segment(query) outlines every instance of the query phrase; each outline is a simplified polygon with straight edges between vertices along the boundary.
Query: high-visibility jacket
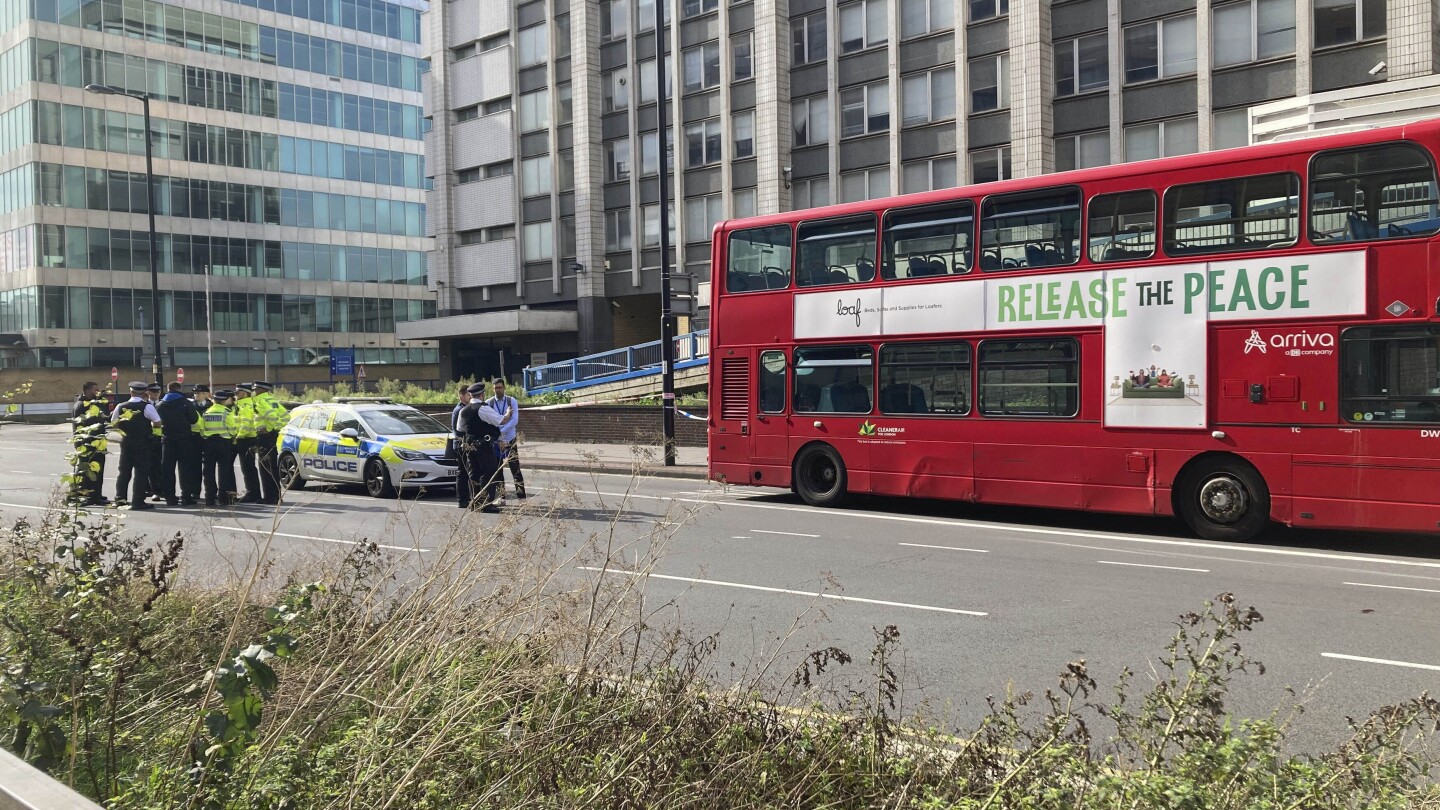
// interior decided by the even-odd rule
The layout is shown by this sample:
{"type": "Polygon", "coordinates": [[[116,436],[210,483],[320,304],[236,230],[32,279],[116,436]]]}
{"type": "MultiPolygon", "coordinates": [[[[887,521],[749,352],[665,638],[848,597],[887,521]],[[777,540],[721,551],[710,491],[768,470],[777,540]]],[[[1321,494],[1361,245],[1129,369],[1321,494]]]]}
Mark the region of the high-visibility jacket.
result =
{"type": "Polygon", "coordinates": [[[226,439],[234,439],[238,432],[238,422],[236,414],[231,408],[217,402],[204,412],[201,420],[202,432],[207,439],[211,437],[218,437],[226,439]]]}
{"type": "Polygon", "coordinates": [[[209,406],[203,401],[198,400],[194,403],[200,418],[190,425],[192,432],[203,438],[205,434],[203,421],[204,413],[215,403],[211,402],[209,406]]]}
{"type": "Polygon", "coordinates": [[[240,440],[254,438],[257,434],[257,411],[254,396],[243,399],[237,399],[235,406],[236,432],[235,437],[240,440]]]}
{"type": "Polygon", "coordinates": [[[257,431],[261,429],[270,432],[277,432],[284,428],[288,420],[288,410],[269,391],[254,395],[254,399],[257,418],[257,431]]]}

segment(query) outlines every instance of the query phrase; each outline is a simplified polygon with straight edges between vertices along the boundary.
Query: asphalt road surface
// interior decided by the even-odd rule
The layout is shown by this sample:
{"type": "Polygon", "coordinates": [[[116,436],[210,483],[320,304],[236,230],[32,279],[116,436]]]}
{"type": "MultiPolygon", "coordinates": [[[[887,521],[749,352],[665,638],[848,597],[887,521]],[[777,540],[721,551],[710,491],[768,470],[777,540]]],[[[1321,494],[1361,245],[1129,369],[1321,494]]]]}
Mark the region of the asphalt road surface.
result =
{"type": "MultiPolygon", "coordinates": [[[[630,558],[662,534],[669,538],[645,585],[646,603],[655,615],[677,621],[697,637],[719,632],[719,647],[711,660],[718,677],[748,671],[786,639],[775,672],[791,670],[810,649],[835,645],[855,656],[851,675],[861,676],[878,628],[894,624],[901,632],[900,672],[905,710],[924,709],[966,727],[984,715],[986,695],[1051,687],[1067,661],[1086,659],[1103,689],[1127,666],[1143,687],[1180,614],[1225,591],[1258,608],[1265,620],[1241,640],[1248,654],[1264,662],[1266,675],[1238,677],[1230,706],[1253,717],[1290,704],[1285,687],[1295,687],[1306,709],[1296,724],[1293,744],[1308,751],[1333,746],[1346,736],[1345,718],[1440,687],[1440,538],[1274,530],[1260,543],[1238,545],[1195,540],[1172,521],[893,499],[861,499],[845,509],[817,510],[774,490],[722,487],[702,481],[532,470],[529,516],[563,496],[570,530],[588,534],[613,522],[629,542],[604,573],[576,565],[573,576],[633,577],[630,558]]],[[[222,511],[166,507],[125,516],[126,529],[157,537],[184,530],[190,538],[190,577],[224,576],[253,563],[264,532],[274,531],[269,555],[281,569],[368,537],[395,554],[424,558],[452,536],[461,517],[449,492],[385,502],[367,498],[359,488],[291,493],[281,510],[244,506],[222,511]]],[[[0,431],[0,522],[37,515],[53,497],[66,464],[68,427],[9,426],[0,431]]],[[[105,492],[113,497],[114,454],[105,492]]],[[[493,515],[472,515],[466,521],[496,521],[493,515]]]]}

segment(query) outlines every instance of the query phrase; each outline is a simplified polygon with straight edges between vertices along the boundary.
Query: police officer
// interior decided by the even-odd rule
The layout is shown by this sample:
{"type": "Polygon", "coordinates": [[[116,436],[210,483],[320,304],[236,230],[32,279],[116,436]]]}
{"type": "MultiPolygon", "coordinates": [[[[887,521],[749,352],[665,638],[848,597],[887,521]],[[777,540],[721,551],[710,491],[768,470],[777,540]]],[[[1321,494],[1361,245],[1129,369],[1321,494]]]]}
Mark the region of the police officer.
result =
{"type": "Polygon", "coordinates": [[[196,505],[200,494],[199,437],[193,429],[201,417],[195,406],[182,392],[180,382],[171,382],[169,389],[156,408],[161,418],[163,438],[163,454],[160,493],[169,505],[196,505]],[[177,483],[180,496],[177,500],[177,483]]]}
{"type": "Polygon", "coordinates": [[[214,393],[214,402],[202,415],[201,422],[205,445],[203,455],[203,474],[205,502],[207,506],[227,505],[233,502],[236,494],[235,466],[236,448],[235,440],[238,430],[237,416],[231,406],[234,399],[234,391],[220,390],[214,393]]]}
{"type": "MultiPolygon", "coordinates": [[[[149,472],[148,492],[150,500],[159,500],[164,491],[163,484],[163,424],[155,424],[152,428],[151,462],[149,472]]],[[[164,389],[157,383],[150,383],[146,388],[146,399],[157,409],[164,389]]]]}
{"type": "Polygon", "coordinates": [[[461,474],[467,476],[473,496],[469,504],[461,504],[462,508],[478,509],[482,512],[491,513],[498,512],[499,490],[498,480],[500,473],[499,461],[496,450],[501,434],[498,426],[501,420],[494,409],[482,401],[485,390],[485,383],[476,383],[467,389],[475,398],[461,410],[457,420],[457,431],[461,440],[461,474]]]}
{"type": "Polygon", "coordinates": [[[257,381],[253,384],[256,392],[253,398],[257,427],[256,452],[262,497],[260,502],[269,505],[279,504],[282,483],[278,467],[277,436],[288,421],[288,411],[271,393],[273,386],[269,381],[257,381]]]}
{"type": "Polygon", "coordinates": [[[146,502],[149,470],[153,468],[152,454],[154,448],[153,427],[160,424],[160,418],[153,404],[144,395],[148,385],[143,382],[132,382],[129,387],[132,394],[131,398],[117,406],[111,417],[112,424],[122,435],[116,501],[125,500],[133,475],[134,485],[129,507],[133,510],[146,510],[155,508],[146,502]]]}
{"type": "Polygon", "coordinates": [[[100,391],[98,383],[86,382],[83,386],[72,415],[75,475],[70,488],[70,500],[74,503],[86,505],[103,505],[110,502],[103,495],[102,488],[105,464],[106,432],[109,422],[107,401],[100,391]]]}
{"type": "Polygon", "coordinates": [[[469,479],[465,470],[462,445],[463,437],[459,432],[458,423],[459,417],[464,408],[472,402],[473,398],[468,387],[462,384],[458,389],[458,402],[452,410],[450,421],[451,435],[448,449],[453,450],[453,458],[460,463],[456,478],[456,489],[457,503],[460,508],[468,508],[472,497],[469,479]]]}
{"type": "Polygon", "coordinates": [[[235,447],[245,491],[238,503],[258,503],[262,500],[256,461],[257,416],[253,396],[254,387],[252,383],[240,383],[235,390],[236,400],[234,410],[236,422],[235,447]]]}

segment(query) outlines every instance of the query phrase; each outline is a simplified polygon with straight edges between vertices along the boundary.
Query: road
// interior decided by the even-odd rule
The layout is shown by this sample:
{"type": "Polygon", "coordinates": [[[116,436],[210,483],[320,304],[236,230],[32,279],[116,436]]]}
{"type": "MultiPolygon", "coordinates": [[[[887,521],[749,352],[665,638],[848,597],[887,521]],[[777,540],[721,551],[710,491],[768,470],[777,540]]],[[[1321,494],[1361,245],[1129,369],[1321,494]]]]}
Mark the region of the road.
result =
{"type": "MultiPolygon", "coordinates": [[[[1306,710],[1295,726],[1294,745],[1311,751],[1344,739],[1345,718],[1440,687],[1440,546],[1435,537],[1397,537],[1275,530],[1262,543],[1236,545],[1194,540],[1169,521],[919,501],[864,499],[845,509],[819,510],[772,490],[728,489],[698,481],[535,470],[529,477],[533,496],[527,515],[564,496],[567,530],[585,535],[609,524],[622,497],[630,497],[618,531],[630,544],[603,576],[630,578],[625,554],[638,554],[658,533],[670,536],[645,586],[647,606],[697,635],[721,634],[712,662],[720,679],[757,665],[788,635],[776,672],[792,670],[808,650],[834,644],[853,655],[852,675],[861,676],[878,627],[898,626],[904,655],[898,661],[906,709],[926,708],[964,726],[980,719],[987,695],[1051,687],[1067,660],[1086,659],[1103,689],[1127,666],[1144,685],[1179,616],[1224,591],[1259,609],[1266,620],[1240,641],[1267,669],[1265,676],[1239,676],[1231,706],[1253,717],[1289,703],[1284,687],[1300,689],[1306,710]]],[[[284,513],[252,506],[221,512],[174,508],[126,515],[126,529],[159,536],[183,530],[191,538],[190,577],[223,577],[252,563],[264,531],[275,530],[270,550],[279,567],[301,565],[318,554],[370,537],[397,555],[430,555],[455,532],[460,513],[446,494],[386,502],[366,498],[358,491],[308,491],[289,495],[284,513]]],[[[0,438],[0,521],[40,513],[65,469],[66,427],[6,426],[0,438]]],[[[587,566],[573,576],[602,576],[587,566]]]]}

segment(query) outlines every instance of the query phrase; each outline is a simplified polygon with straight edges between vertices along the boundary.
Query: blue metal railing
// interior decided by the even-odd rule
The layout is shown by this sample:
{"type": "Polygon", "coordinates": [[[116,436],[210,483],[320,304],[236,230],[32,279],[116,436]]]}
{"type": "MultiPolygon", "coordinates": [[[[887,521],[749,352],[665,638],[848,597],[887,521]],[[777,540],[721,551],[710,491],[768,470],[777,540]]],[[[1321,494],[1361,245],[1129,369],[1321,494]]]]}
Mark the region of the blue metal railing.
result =
{"type": "MultiPolygon", "coordinates": [[[[661,341],[657,340],[559,362],[524,369],[524,388],[528,395],[549,392],[567,391],[649,375],[658,375],[661,370],[661,341]]],[[[678,370],[708,364],[709,354],[709,329],[676,336],[674,340],[674,368],[678,370]]]]}

